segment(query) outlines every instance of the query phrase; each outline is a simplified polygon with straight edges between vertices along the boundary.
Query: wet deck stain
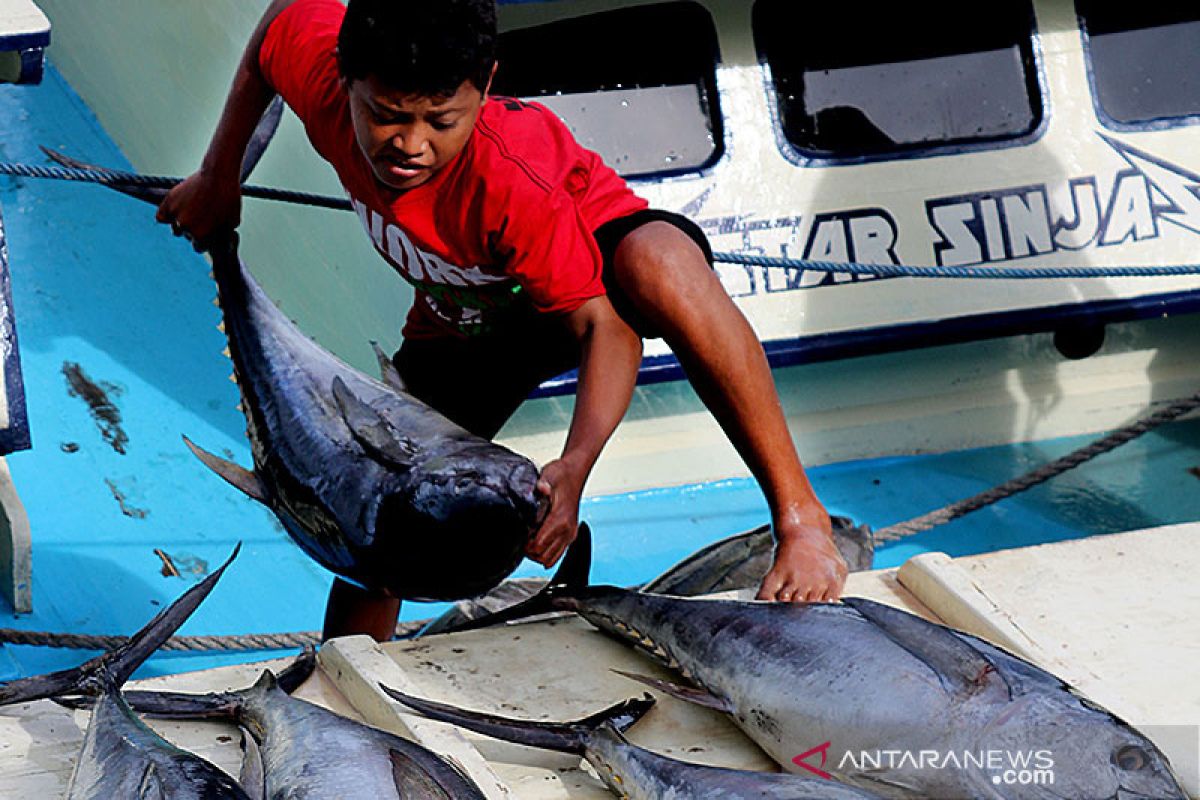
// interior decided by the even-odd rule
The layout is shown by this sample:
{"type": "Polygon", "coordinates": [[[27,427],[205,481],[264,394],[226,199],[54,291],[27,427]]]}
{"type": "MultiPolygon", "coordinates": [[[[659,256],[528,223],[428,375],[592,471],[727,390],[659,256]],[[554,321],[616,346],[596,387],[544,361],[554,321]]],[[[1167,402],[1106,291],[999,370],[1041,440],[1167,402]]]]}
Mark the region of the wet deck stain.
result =
{"type": "Polygon", "coordinates": [[[209,562],[205,559],[186,553],[170,553],[160,548],[155,548],[154,552],[163,562],[162,574],[166,577],[174,576],[186,578],[190,577],[203,578],[209,573],[209,562]]]}
{"type": "Polygon", "coordinates": [[[122,513],[126,516],[137,519],[143,519],[149,514],[148,510],[137,508],[128,504],[126,496],[124,494],[111,479],[105,478],[104,481],[112,494],[117,501],[122,513]]]}
{"type": "Polygon", "coordinates": [[[121,388],[106,382],[96,383],[87,375],[78,363],[66,361],[61,368],[68,385],[68,394],[73,397],[79,397],[85,402],[104,439],[120,454],[125,454],[128,437],[122,428],[120,411],[110,397],[121,393],[121,388]]]}

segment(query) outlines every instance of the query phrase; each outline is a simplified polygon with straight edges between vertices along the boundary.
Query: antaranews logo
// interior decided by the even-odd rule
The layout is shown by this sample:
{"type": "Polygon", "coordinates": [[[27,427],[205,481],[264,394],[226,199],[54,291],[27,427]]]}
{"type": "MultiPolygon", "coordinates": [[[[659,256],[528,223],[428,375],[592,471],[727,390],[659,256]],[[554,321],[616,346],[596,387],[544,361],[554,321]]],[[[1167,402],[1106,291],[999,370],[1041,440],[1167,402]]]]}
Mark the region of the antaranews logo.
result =
{"type": "MultiPolygon", "coordinates": [[[[1053,785],[1055,781],[1053,753],[1048,750],[937,750],[877,749],[844,752],[833,769],[841,773],[871,770],[974,770],[988,773],[992,783],[998,785],[1053,785]]],[[[832,741],[827,741],[796,756],[792,760],[797,766],[822,778],[833,779],[832,773],[825,769],[832,746],[832,741]]]]}

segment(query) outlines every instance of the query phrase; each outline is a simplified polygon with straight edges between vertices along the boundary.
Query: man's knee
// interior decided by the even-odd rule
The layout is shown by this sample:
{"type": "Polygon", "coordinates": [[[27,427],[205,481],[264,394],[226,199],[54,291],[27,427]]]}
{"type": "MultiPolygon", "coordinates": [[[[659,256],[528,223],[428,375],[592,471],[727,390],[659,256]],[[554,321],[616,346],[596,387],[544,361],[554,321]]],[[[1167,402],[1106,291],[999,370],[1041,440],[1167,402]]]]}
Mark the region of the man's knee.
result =
{"type": "Polygon", "coordinates": [[[696,241],[674,225],[661,221],[654,221],[634,230],[623,239],[615,252],[613,265],[615,278],[622,291],[640,308],[657,305],[675,298],[684,298],[698,292],[712,291],[721,286],[704,252],[696,241]]]}

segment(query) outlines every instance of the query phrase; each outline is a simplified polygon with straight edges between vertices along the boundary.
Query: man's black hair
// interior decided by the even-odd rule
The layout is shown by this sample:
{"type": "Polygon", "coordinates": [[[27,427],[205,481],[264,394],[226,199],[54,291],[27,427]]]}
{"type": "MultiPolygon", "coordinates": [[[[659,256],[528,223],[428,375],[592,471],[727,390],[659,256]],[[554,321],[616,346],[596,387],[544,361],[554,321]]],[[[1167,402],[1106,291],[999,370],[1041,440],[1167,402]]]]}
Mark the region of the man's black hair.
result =
{"type": "Polygon", "coordinates": [[[497,34],[495,0],[350,0],[338,37],[338,54],[341,73],[347,81],[360,80],[372,75],[395,91],[431,97],[450,96],[468,79],[480,92],[486,88],[495,60],[497,34]]]}

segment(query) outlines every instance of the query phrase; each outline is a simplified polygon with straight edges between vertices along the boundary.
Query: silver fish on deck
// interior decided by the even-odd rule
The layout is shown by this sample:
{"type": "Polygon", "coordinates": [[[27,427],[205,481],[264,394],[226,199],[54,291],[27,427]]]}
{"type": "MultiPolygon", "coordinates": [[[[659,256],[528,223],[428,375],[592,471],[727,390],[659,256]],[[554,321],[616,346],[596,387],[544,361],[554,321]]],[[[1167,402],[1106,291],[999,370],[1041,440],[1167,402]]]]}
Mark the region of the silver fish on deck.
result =
{"type": "MultiPolygon", "coordinates": [[[[640,587],[641,591],[679,596],[692,596],[747,589],[757,589],[773,563],[775,543],[771,525],[763,525],[748,531],[721,539],[702,548],[640,587]]],[[[421,629],[414,638],[442,633],[465,623],[497,612],[533,597],[548,584],[547,578],[527,577],[506,580],[485,595],[460,601],[421,629]]],[[[850,518],[835,516],[831,518],[834,542],[851,572],[870,570],[874,554],[873,536],[868,526],[856,526],[850,518]]]]}
{"type": "Polygon", "coordinates": [[[246,750],[239,781],[252,800],[439,800],[482,800],[484,794],[456,765],[417,743],[355,721],[290,695],[289,691],[303,681],[314,667],[313,653],[307,653],[277,678],[267,670],[254,686],[242,690],[201,695],[194,694],[135,691],[125,693],[129,706],[146,715],[179,719],[223,719],[240,725],[250,734],[243,739],[246,750]]]}
{"type": "Polygon", "coordinates": [[[617,796],[631,800],[866,800],[879,797],[862,790],[813,778],[783,773],[768,773],[709,766],[667,757],[629,742],[623,734],[655,704],[653,698],[626,701],[575,723],[552,723],[518,720],[469,711],[433,701],[412,697],[383,685],[390,696],[427,717],[515,743],[581,755],[594,767],[600,777],[617,796]]]}
{"type": "Polygon", "coordinates": [[[66,800],[111,800],[115,798],[140,798],[146,800],[251,800],[236,782],[213,764],[166,741],[137,718],[118,690],[128,677],[172,635],[211,591],[230,561],[188,591],[119,648],[91,660],[78,668],[19,680],[0,685],[0,705],[80,693],[97,695],[82,747],[69,782],[66,800]]]}
{"type": "Polygon", "coordinates": [[[497,619],[510,620],[554,610],[572,610],[602,630],[632,643],[692,682],[693,688],[630,675],[678,698],[723,710],[780,765],[792,772],[825,775],[887,797],[1100,799],[1187,798],[1165,756],[1148,738],[1106,710],[1082,697],[1053,675],[982,640],[866,599],[846,598],[841,603],[805,605],[677,598],[615,588],[582,586],[589,554],[585,529],[553,582],[542,594],[519,607],[459,628],[482,627],[497,619]],[[1005,770],[1040,769],[1040,782],[1007,782],[1005,770]]]}
{"type": "MultiPolygon", "coordinates": [[[[211,246],[213,271],[254,461],[253,472],[185,441],[194,453],[223,479],[272,510],[294,541],[321,565],[352,582],[408,599],[450,600],[479,595],[494,587],[520,563],[528,536],[544,513],[534,492],[539,470],[529,459],[470,433],[407,393],[384,355],[382,382],[354,369],[304,335],[267,297],[238,257],[236,233],[211,246]]],[[[146,189],[115,183],[110,187],[150,202],[158,202],[146,189]]],[[[243,179],[261,153],[248,151],[243,179]]],[[[93,169],[102,168],[50,154],[66,164],[93,169]]],[[[265,147],[268,137],[259,137],[254,147],[265,147]]]]}

